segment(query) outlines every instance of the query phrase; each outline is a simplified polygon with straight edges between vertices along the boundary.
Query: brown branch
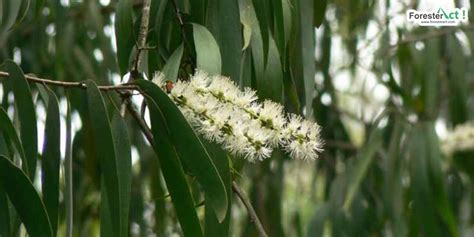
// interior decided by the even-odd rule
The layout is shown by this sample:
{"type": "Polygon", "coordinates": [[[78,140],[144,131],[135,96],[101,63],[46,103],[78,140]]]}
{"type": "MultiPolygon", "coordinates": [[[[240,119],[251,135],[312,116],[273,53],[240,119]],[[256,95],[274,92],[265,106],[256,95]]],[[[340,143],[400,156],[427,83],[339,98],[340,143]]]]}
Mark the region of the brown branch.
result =
{"type": "Polygon", "coordinates": [[[143,2],[142,15],[140,29],[138,37],[137,50],[134,61],[133,66],[131,73],[131,80],[135,80],[138,75],[138,68],[140,64],[140,55],[142,50],[146,48],[146,42],[149,23],[150,10],[151,0],[144,0],[143,2]]]}
{"type": "Polygon", "coordinates": [[[178,23],[180,27],[183,43],[187,44],[185,32],[185,24],[182,18],[181,12],[177,5],[176,0],[171,0],[172,5],[175,12],[176,17],[178,21],[178,23]]]}
{"type": "Polygon", "coordinates": [[[133,106],[130,100],[125,101],[127,109],[128,110],[130,114],[137,122],[140,128],[144,134],[151,146],[154,146],[154,140],[153,135],[150,129],[143,118],[142,118],[138,112],[133,106]]]}
{"type": "MultiPolygon", "coordinates": [[[[64,87],[65,88],[75,88],[86,89],[87,87],[85,83],[83,82],[74,82],[58,81],[42,78],[37,77],[29,75],[25,75],[25,79],[32,82],[51,85],[64,87]]],[[[99,89],[104,91],[119,90],[138,90],[138,86],[131,84],[124,83],[126,84],[115,85],[105,86],[98,86],[99,89]]],[[[9,78],[9,74],[8,72],[0,71],[0,77],[7,78],[9,78]]]]}
{"type": "Polygon", "coordinates": [[[233,181],[232,184],[232,188],[233,190],[242,202],[247,210],[250,217],[251,222],[253,222],[260,236],[261,237],[268,237],[268,236],[264,229],[262,224],[255,211],[249,200],[243,192],[235,181],[233,181]]]}
{"type": "MultiPolygon", "coordinates": [[[[139,77],[139,73],[140,57],[141,52],[146,46],[146,42],[149,24],[150,8],[151,0],[144,0],[143,2],[142,15],[137,45],[136,44],[137,49],[132,68],[130,72],[130,77],[128,82],[133,81],[139,77]]],[[[122,117],[125,115],[125,110],[128,109],[132,113],[130,110],[131,107],[127,106],[127,104],[131,104],[130,99],[131,93],[126,93],[122,95],[122,101],[120,109],[120,113],[122,117]]]]}
{"type": "Polygon", "coordinates": [[[422,35],[417,35],[409,36],[401,40],[394,44],[388,46],[388,51],[398,47],[398,46],[415,42],[420,41],[426,40],[442,36],[464,30],[468,31],[472,31],[474,30],[474,26],[470,26],[453,27],[449,27],[434,31],[429,31],[429,32],[422,35]]]}

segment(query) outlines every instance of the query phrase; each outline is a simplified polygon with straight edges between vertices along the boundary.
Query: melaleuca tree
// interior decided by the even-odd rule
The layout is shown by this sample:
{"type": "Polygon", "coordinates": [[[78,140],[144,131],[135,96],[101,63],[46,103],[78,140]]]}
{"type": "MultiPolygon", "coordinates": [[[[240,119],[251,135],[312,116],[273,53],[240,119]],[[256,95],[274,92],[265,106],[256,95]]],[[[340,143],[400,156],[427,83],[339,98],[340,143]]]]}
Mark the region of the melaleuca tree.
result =
{"type": "MultiPolygon", "coordinates": [[[[234,0],[1,0],[0,8],[0,236],[272,236],[354,236],[393,235],[452,236],[467,235],[472,225],[472,143],[472,94],[469,89],[472,81],[473,29],[469,24],[443,28],[416,27],[400,20],[408,9],[419,7],[411,1],[234,0]]],[[[468,7],[465,0],[456,7],[468,7]]]]}

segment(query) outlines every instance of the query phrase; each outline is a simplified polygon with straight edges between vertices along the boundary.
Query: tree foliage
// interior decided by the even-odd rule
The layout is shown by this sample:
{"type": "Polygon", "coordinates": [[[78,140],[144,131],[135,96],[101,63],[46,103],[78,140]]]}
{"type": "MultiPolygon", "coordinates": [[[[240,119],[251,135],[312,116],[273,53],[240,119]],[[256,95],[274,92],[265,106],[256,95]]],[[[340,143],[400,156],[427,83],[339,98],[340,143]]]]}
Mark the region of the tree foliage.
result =
{"type": "Polygon", "coordinates": [[[412,27],[396,19],[408,9],[415,8],[417,4],[390,0],[375,1],[279,0],[35,0],[1,0],[0,8],[0,236],[18,236],[26,231],[29,236],[213,236],[301,236],[455,236],[468,235],[473,228],[474,154],[472,150],[448,154],[442,151],[443,131],[473,120],[474,37],[472,23],[454,27],[412,27]],[[298,114],[321,125],[321,137],[326,143],[319,159],[311,163],[292,159],[285,151],[275,149],[270,158],[255,164],[229,153],[197,132],[166,93],[179,80],[188,80],[197,69],[211,74],[227,76],[242,88],[249,87],[256,90],[260,101],[267,99],[283,104],[286,112],[298,114]],[[164,73],[167,83],[164,90],[151,81],[157,71],[164,73]]]}

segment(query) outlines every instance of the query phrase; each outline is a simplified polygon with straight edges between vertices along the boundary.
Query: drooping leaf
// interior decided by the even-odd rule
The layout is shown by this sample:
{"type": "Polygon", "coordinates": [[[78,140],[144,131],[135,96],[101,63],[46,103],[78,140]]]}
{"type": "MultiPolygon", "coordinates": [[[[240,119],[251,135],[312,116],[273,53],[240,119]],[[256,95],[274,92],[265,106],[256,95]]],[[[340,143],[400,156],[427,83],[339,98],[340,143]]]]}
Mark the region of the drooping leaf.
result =
{"type": "Polygon", "coordinates": [[[222,63],[221,59],[221,55],[218,44],[213,36],[206,27],[198,24],[193,24],[193,36],[196,49],[197,59],[197,68],[205,71],[212,75],[221,74],[221,67],[222,63]]]}
{"type": "Polygon", "coordinates": [[[9,73],[15,99],[15,103],[17,108],[20,122],[20,137],[24,150],[25,156],[27,161],[26,165],[27,169],[27,173],[32,180],[34,180],[36,167],[37,154],[38,150],[37,146],[37,122],[34,103],[33,103],[32,94],[28,83],[25,78],[22,70],[12,61],[6,61],[3,66],[9,73]]]}
{"type": "MultiPolygon", "coordinates": [[[[4,133],[14,145],[22,160],[22,162],[27,164],[28,162],[25,155],[23,148],[23,146],[16,132],[15,128],[6,111],[1,107],[0,108],[0,124],[2,124],[2,126],[0,126],[0,130],[4,132],[4,133]]],[[[3,156],[7,152],[2,152],[3,156]]],[[[8,146],[8,143],[4,145],[8,146]]]]}
{"type": "Polygon", "coordinates": [[[255,69],[255,74],[256,78],[263,78],[264,76],[265,65],[264,52],[264,47],[262,35],[259,23],[256,16],[255,9],[251,0],[242,0],[244,1],[239,1],[239,5],[241,13],[240,15],[242,24],[247,25],[251,28],[251,38],[250,42],[253,65],[255,69]]]}
{"type": "Polygon", "coordinates": [[[4,10],[5,16],[2,16],[4,20],[0,19],[1,24],[0,27],[0,32],[4,32],[10,30],[13,26],[15,23],[20,13],[20,9],[23,1],[21,0],[8,0],[1,4],[6,4],[1,7],[8,9],[9,10],[4,10]]]}
{"type": "Polygon", "coordinates": [[[30,236],[38,236],[51,237],[53,236],[49,219],[43,203],[39,195],[36,191],[32,183],[25,173],[19,168],[14,165],[7,157],[0,155],[0,185],[2,185],[15,209],[20,219],[23,223],[27,231],[30,236]]]}
{"type": "Polygon", "coordinates": [[[346,211],[350,209],[354,199],[357,193],[362,182],[366,176],[366,174],[371,164],[374,159],[375,154],[382,144],[382,140],[381,137],[382,133],[379,129],[375,128],[372,132],[365,146],[361,152],[352,171],[352,177],[350,178],[351,182],[349,185],[346,197],[344,204],[344,208],[346,211]]]}
{"type": "Polygon", "coordinates": [[[272,37],[270,37],[268,58],[267,63],[265,69],[264,78],[256,78],[258,92],[261,98],[267,98],[277,102],[281,102],[283,94],[283,75],[281,63],[279,54],[275,42],[272,37]]]}
{"type": "Polygon", "coordinates": [[[242,48],[242,30],[240,22],[240,14],[238,1],[232,0],[207,0],[207,20],[206,25],[216,40],[221,57],[226,60],[222,60],[222,75],[228,76],[237,83],[240,76],[240,66],[242,54],[241,50],[242,48]]]}
{"type": "Polygon", "coordinates": [[[122,205],[121,200],[120,181],[118,167],[118,162],[108,113],[101,93],[94,82],[89,80],[84,83],[87,85],[87,98],[89,113],[96,150],[96,155],[99,159],[100,165],[105,186],[105,191],[107,192],[108,202],[108,207],[110,211],[110,220],[114,228],[113,236],[120,236],[118,231],[122,230],[121,213],[122,205]]]}
{"type": "Polygon", "coordinates": [[[209,198],[210,204],[213,207],[219,221],[224,220],[228,207],[226,189],[216,167],[202,143],[189,124],[176,106],[160,88],[151,82],[142,80],[136,83],[147,95],[153,99],[163,114],[170,136],[172,144],[175,148],[179,157],[186,165],[195,176],[209,198]]]}
{"type": "Polygon", "coordinates": [[[314,0],[314,18],[313,23],[315,27],[319,27],[322,23],[324,19],[327,5],[327,0],[314,0]]]}
{"type": "Polygon", "coordinates": [[[173,53],[167,61],[162,71],[167,80],[174,82],[178,81],[177,80],[179,68],[180,66],[184,48],[183,44],[181,44],[173,53]]]}
{"type": "Polygon", "coordinates": [[[313,113],[311,104],[312,104],[315,87],[314,77],[315,73],[315,62],[314,50],[315,46],[313,20],[313,0],[300,0],[296,1],[295,8],[297,16],[297,20],[295,23],[296,39],[294,47],[295,53],[292,57],[294,62],[292,65],[294,66],[294,78],[301,78],[302,82],[294,81],[298,84],[304,84],[304,97],[305,95],[304,105],[306,109],[306,116],[311,116],[313,113]]]}
{"type": "Polygon", "coordinates": [[[130,207],[131,185],[132,164],[131,163],[131,144],[129,135],[127,130],[127,126],[125,122],[118,112],[117,110],[113,115],[111,124],[112,134],[114,138],[114,143],[116,151],[117,156],[118,168],[118,173],[120,189],[121,207],[120,212],[122,224],[120,232],[122,236],[128,236],[124,233],[129,233],[128,224],[130,207]]]}
{"type": "Polygon", "coordinates": [[[436,132],[434,129],[434,124],[428,122],[423,128],[426,142],[428,143],[426,148],[428,152],[427,160],[427,164],[428,172],[430,178],[435,206],[442,220],[444,221],[448,228],[451,236],[459,236],[459,233],[457,227],[456,219],[453,214],[450,204],[448,200],[448,196],[446,192],[445,183],[443,179],[443,174],[441,168],[441,157],[440,144],[439,144],[436,132]]]}
{"type": "MultiPolygon", "coordinates": [[[[229,163],[229,159],[227,153],[221,148],[217,144],[211,143],[204,139],[201,140],[217,168],[226,188],[228,201],[228,205],[230,208],[231,204],[232,193],[231,186],[231,176],[229,163]]],[[[221,222],[217,219],[212,207],[209,205],[205,205],[205,236],[225,237],[230,235],[230,227],[231,209],[228,210],[224,220],[221,222]]]]}
{"type": "Polygon", "coordinates": [[[410,192],[410,196],[413,201],[413,205],[412,230],[415,226],[417,233],[428,236],[442,236],[441,230],[436,213],[429,179],[427,157],[428,156],[426,142],[424,138],[423,131],[420,127],[416,127],[409,134],[410,139],[409,154],[410,161],[409,170],[411,179],[410,192]]]}
{"type": "Polygon", "coordinates": [[[65,153],[64,166],[65,188],[64,194],[66,231],[66,237],[72,237],[73,225],[73,218],[74,214],[73,205],[73,188],[72,153],[72,132],[71,109],[71,105],[70,101],[69,94],[65,94],[67,95],[67,101],[66,124],[66,130],[65,153]]]}
{"type": "Polygon", "coordinates": [[[133,32],[133,19],[132,15],[133,5],[133,0],[120,0],[117,5],[117,9],[115,23],[115,33],[117,48],[117,60],[120,73],[122,76],[126,74],[129,68],[129,62],[130,54],[134,45],[133,32]]]}
{"type": "Polygon", "coordinates": [[[43,147],[43,153],[41,165],[41,176],[43,197],[47,212],[50,219],[53,235],[56,236],[58,226],[59,202],[59,194],[60,182],[59,184],[61,155],[60,150],[60,117],[58,101],[53,91],[49,90],[47,113],[45,125],[45,141],[43,147]]]}
{"type": "Polygon", "coordinates": [[[194,202],[179,158],[171,139],[171,135],[172,131],[169,128],[163,112],[152,96],[147,96],[146,98],[150,111],[151,127],[154,138],[154,148],[160,162],[161,170],[175,210],[184,235],[195,236],[203,236],[201,226],[196,212],[194,208],[194,202]]]}
{"type": "MultiPolygon", "coordinates": [[[[11,236],[10,215],[9,208],[9,204],[6,191],[4,190],[3,185],[0,184],[0,210],[2,210],[0,213],[0,236],[10,237],[11,236]]],[[[2,154],[0,154],[0,155],[4,155],[2,154]]]]}

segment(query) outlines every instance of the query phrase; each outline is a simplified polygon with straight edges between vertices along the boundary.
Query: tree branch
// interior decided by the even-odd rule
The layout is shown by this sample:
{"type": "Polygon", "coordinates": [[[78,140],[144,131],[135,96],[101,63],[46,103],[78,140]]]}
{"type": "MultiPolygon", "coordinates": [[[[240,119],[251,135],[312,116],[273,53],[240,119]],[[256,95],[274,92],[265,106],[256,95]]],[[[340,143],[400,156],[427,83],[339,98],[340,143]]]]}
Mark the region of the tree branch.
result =
{"type": "MultiPolygon", "coordinates": [[[[25,78],[29,81],[37,83],[47,84],[56,86],[60,86],[66,88],[75,88],[86,89],[87,87],[85,83],[81,82],[74,82],[58,81],[47,79],[37,77],[29,75],[25,75],[25,78]]],[[[105,86],[98,86],[99,89],[103,91],[120,90],[138,90],[138,86],[131,84],[124,83],[126,84],[115,85],[105,86]]],[[[9,73],[2,71],[0,71],[0,77],[7,78],[9,78],[9,73]]]]}
{"type": "Polygon", "coordinates": [[[146,48],[146,42],[148,30],[149,22],[150,10],[151,0],[144,0],[143,2],[142,15],[140,29],[138,37],[137,50],[134,60],[133,65],[133,67],[131,71],[131,80],[135,80],[138,75],[138,68],[140,64],[140,55],[142,50],[146,48]]]}
{"type": "Polygon", "coordinates": [[[238,185],[234,180],[232,183],[232,188],[233,190],[242,202],[247,210],[250,217],[251,222],[253,222],[260,236],[261,237],[268,237],[268,236],[265,231],[262,224],[255,211],[249,200],[245,195],[238,185]]]}
{"type": "Polygon", "coordinates": [[[131,115],[137,122],[140,128],[144,134],[146,138],[152,147],[154,144],[154,140],[153,135],[150,129],[143,118],[142,118],[138,112],[133,106],[130,100],[129,100],[124,103],[126,103],[127,109],[131,115]]]}

